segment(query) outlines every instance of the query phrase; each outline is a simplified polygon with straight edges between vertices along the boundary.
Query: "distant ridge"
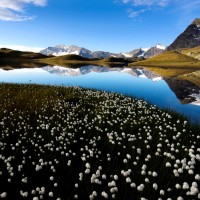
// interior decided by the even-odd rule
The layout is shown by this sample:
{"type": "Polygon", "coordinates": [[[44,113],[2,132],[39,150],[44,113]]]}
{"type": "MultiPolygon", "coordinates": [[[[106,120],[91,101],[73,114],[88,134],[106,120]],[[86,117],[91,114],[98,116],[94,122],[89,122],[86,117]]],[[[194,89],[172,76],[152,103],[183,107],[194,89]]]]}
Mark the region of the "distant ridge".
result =
{"type": "Polygon", "coordinates": [[[167,50],[178,50],[182,48],[192,48],[196,47],[200,45],[200,18],[196,18],[186,29],[185,31],[178,36],[172,44],[168,46],[167,50]]]}
{"type": "Polygon", "coordinates": [[[40,53],[29,52],[23,51],[14,50],[6,48],[0,48],[0,58],[10,58],[25,59],[34,59],[47,58],[49,57],[40,53]]]}
{"type": "Polygon", "coordinates": [[[42,54],[49,56],[49,55],[58,56],[69,55],[73,54],[81,56],[87,58],[100,58],[100,59],[112,57],[119,58],[129,58],[140,57],[149,58],[159,54],[163,52],[166,48],[164,45],[158,44],[156,46],[149,48],[145,48],[135,49],[130,52],[120,53],[114,53],[102,51],[91,51],[85,48],[72,45],[68,46],[62,45],[58,45],[54,47],[49,47],[39,52],[42,54]]]}

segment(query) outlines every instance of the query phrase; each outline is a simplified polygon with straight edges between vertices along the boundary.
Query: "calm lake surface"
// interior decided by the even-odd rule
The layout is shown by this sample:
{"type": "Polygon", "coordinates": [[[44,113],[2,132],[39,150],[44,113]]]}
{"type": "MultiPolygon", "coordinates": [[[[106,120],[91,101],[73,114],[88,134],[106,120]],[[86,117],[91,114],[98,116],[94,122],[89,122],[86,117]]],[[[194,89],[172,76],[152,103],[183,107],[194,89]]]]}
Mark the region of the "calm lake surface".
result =
{"type": "Polygon", "coordinates": [[[77,86],[120,93],[131,96],[144,99],[153,104],[161,108],[165,108],[173,110],[186,115],[190,121],[200,123],[200,88],[190,82],[176,79],[165,79],[148,70],[140,68],[136,69],[128,68],[112,68],[92,66],[87,66],[75,69],[56,66],[53,67],[45,66],[46,67],[29,69],[28,68],[11,70],[7,71],[0,69],[0,82],[7,83],[22,83],[26,84],[30,83],[39,84],[56,85],[73,86],[77,86]],[[180,103],[182,102],[187,103],[187,104],[180,103]]]}

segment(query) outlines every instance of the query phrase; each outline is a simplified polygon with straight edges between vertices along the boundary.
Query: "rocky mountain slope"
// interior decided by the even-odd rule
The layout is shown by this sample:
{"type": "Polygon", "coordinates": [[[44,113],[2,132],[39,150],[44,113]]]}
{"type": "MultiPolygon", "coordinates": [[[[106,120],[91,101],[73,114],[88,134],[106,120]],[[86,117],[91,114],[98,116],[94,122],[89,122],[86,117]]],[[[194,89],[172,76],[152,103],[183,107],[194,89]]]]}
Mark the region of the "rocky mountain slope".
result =
{"type": "Polygon", "coordinates": [[[162,53],[166,50],[166,46],[159,44],[154,47],[152,47],[145,52],[144,54],[144,58],[149,58],[153,57],[162,53]]]}
{"type": "Polygon", "coordinates": [[[191,48],[196,47],[200,45],[200,19],[198,18],[197,18],[188,26],[184,32],[180,34],[170,46],[168,46],[167,50],[178,50],[182,48],[191,48]]]}

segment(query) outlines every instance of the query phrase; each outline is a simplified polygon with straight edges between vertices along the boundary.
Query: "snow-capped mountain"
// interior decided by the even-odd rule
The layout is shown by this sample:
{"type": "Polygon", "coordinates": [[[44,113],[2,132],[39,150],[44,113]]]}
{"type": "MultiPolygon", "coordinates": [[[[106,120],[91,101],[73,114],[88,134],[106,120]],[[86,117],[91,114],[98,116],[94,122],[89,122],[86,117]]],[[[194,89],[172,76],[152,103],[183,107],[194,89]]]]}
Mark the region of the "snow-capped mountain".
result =
{"type": "Polygon", "coordinates": [[[145,52],[143,56],[144,58],[148,58],[158,55],[162,53],[166,50],[166,46],[159,44],[155,45],[157,46],[152,47],[145,52]]]}
{"type": "Polygon", "coordinates": [[[128,58],[136,57],[140,57],[149,58],[157,55],[162,53],[162,52],[166,50],[166,46],[165,46],[161,44],[157,44],[156,46],[149,48],[144,48],[136,49],[130,52],[126,53],[121,53],[126,57],[130,57],[128,58]]]}
{"type": "Polygon", "coordinates": [[[40,53],[46,55],[50,55],[59,56],[72,54],[79,55],[85,57],[90,58],[94,57],[90,54],[93,53],[89,50],[85,48],[80,47],[72,45],[70,46],[60,45],[58,45],[54,47],[49,47],[41,51],[40,53]]]}
{"type": "Polygon", "coordinates": [[[72,54],[79,55],[83,57],[90,58],[105,58],[113,56],[114,57],[118,57],[117,54],[112,53],[108,52],[100,51],[91,51],[85,48],[72,45],[68,46],[62,45],[58,45],[54,47],[49,47],[45,49],[40,52],[41,53],[45,55],[50,55],[59,56],[72,54]]]}
{"type": "Polygon", "coordinates": [[[147,52],[149,48],[139,48],[141,49],[136,49],[130,52],[124,53],[121,54],[128,58],[137,57],[143,57],[146,52],[146,50],[147,52]]]}
{"type": "Polygon", "coordinates": [[[152,80],[153,81],[157,81],[162,80],[162,77],[150,71],[145,69],[140,69],[126,68],[112,68],[97,66],[86,66],[74,69],[72,68],[68,68],[57,66],[52,66],[54,67],[49,66],[45,66],[47,67],[40,68],[47,72],[61,76],[78,76],[87,74],[93,72],[99,73],[115,71],[123,73],[127,73],[133,76],[135,76],[141,78],[147,78],[152,80]]]}
{"type": "Polygon", "coordinates": [[[143,57],[148,58],[160,54],[158,53],[162,53],[166,48],[165,46],[159,44],[154,47],[150,48],[144,48],[136,49],[130,52],[123,53],[114,53],[102,51],[91,51],[85,48],[80,47],[72,45],[71,46],[59,45],[58,45],[54,47],[49,47],[39,52],[42,54],[46,55],[50,55],[59,56],[72,54],[79,55],[83,57],[90,58],[104,58],[111,57],[124,58],[143,57]]]}

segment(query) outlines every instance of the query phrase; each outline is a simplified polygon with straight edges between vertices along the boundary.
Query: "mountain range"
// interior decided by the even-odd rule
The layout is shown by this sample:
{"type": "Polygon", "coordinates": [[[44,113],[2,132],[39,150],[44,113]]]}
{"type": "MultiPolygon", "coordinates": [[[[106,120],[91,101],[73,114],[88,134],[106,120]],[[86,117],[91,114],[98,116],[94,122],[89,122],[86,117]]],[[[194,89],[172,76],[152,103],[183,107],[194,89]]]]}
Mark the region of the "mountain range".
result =
{"type": "Polygon", "coordinates": [[[149,58],[162,53],[166,48],[164,45],[158,44],[156,46],[149,48],[142,48],[136,49],[130,52],[120,53],[114,53],[102,51],[91,51],[85,48],[72,45],[71,46],[59,45],[58,45],[54,47],[49,47],[41,51],[40,52],[40,53],[48,56],[50,55],[57,56],[61,56],[66,55],[73,54],[88,58],[105,58],[110,57],[123,58],[127,58],[140,57],[149,58]]]}

